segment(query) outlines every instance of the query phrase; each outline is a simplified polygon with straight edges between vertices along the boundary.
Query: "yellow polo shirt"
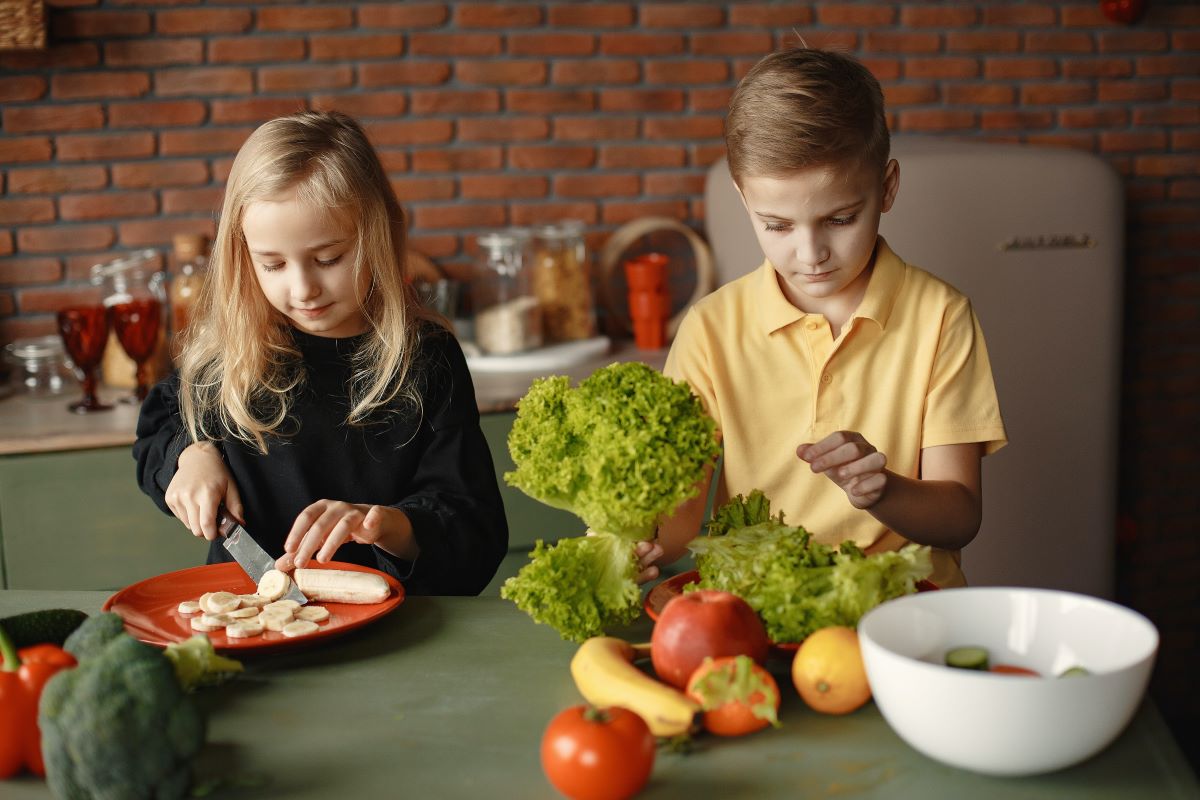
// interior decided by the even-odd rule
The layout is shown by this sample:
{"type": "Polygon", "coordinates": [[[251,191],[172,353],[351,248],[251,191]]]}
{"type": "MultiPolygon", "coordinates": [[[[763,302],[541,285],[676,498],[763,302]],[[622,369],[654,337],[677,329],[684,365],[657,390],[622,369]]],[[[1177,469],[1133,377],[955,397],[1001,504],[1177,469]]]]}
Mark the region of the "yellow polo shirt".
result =
{"type": "MultiPolygon", "coordinates": [[[[840,487],[823,475],[813,473],[795,454],[797,444],[816,441],[839,430],[857,431],[886,456],[889,470],[918,478],[922,448],[979,441],[988,455],[1007,443],[982,332],[968,299],[948,284],[897,257],[880,236],[874,266],[861,304],[835,340],[825,316],[801,312],[783,295],[770,262],[702,299],[685,315],[669,353],[663,373],[691,384],[718,425],[725,453],[715,501],[719,505],[735,495],[761,489],[790,524],[803,525],[817,541],[833,545],[848,539],[865,548],[896,549],[907,542],[864,510],[854,508],[840,487]]],[[[941,586],[963,585],[959,551],[933,550],[933,581],[941,586]]]]}

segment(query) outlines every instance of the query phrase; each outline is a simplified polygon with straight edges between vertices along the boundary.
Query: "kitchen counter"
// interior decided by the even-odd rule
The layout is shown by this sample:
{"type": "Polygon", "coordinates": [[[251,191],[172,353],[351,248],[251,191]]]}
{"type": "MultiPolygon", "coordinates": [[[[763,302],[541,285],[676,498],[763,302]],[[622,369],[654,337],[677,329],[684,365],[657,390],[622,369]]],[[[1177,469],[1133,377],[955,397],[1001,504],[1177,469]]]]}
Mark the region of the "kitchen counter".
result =
{"type": "MultiPolygon", "coordinates": [[[[538,751],[542,730],[557,711],[581,701],[567,669],[575,647],[499,598],[412,598],[378,622],[345,637],[288,653],[244,659],[248,670],[237,682],[196,695],[209,713],[208,745],[199,760],[202,774],[231,780],[266,781],[265,786],[213,792],[213,798],[285,797],[294,800],[337,796],[548,799],[558,797],[541,773],[538,751]]],[[[843,718],[811,713],[785,682],[781,728],[734,739],[700,738],[694,751],[685,755],[659,750],[651,781],[638,798],[902,797],[1045,798],[1059,800],[1142,797],[1191,799],[1200,796],[1200,787],[1153,705],[1148,701],[1116,742],[1100,755],[1070,770],[1029,778],[990,778],[944,766],[913,751],[891,731],[872,703],[843,718]]],[[[0,591],[0,616],[45,607],[73,607],[96,613],[107,594],[103,592],[0,591]]],[[[45,785],[27,776],[0,785],[5,800],[42,800],[51,796],[45,785]]],[[[648,639],[645,618],[625,635],[648,639]]],[[[786,664],[774,664],[777,679],[786,675],[786,664]]]]}
{"type": "MultiPolygon", "coordinates": [[[[101,401],[115,405],[111,411],[80,415],[68,412],[65,406],[79,398],[77,386],[63,396],[50,399],[35,399],[19,393],[0,401],[0,455],[75,450],[132,445],[139,410],[137,405],[113,403],[115,399],[129,394],[129,390],[100,389],[101,401]]],[[[666,350],[652,351],[639,350],[629,341],[615,342],[610,352],[550,373],[538,371],[473,371],[477,402],[481,413],[511,412],[534,380],[546,374],[566,374],[575,382],[599,368],[615,361],[641,360],[660,370],[666,359],[666,350]]]]}

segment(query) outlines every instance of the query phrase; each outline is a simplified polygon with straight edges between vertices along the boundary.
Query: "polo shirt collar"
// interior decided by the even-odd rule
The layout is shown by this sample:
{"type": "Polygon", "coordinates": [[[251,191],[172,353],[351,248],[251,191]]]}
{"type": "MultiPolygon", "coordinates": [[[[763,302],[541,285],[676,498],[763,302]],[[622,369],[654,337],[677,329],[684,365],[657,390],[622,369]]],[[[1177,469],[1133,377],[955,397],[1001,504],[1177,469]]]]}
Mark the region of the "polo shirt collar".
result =
{"type": "MultiPolygon", "coordinates": [[[[904,263],[889,247],[880,235],[877,239],[874,268],[862,301],[851,318],[873,319],[881,328],[885,328],[904,276],[904,263]]],[[[766,259],[758,271],[757,279],[760,283],[760,297],[764,298],[761,316],[762,330],[768,335],[810,315],[792,305],[779,286],[774,266],[766,259]]]]}

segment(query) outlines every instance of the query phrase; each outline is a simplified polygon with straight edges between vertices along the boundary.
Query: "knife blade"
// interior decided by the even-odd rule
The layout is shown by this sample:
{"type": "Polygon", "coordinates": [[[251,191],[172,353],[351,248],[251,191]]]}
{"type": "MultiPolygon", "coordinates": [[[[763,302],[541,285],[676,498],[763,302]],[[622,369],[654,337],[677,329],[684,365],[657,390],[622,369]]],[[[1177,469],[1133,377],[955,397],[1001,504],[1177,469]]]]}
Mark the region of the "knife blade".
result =
{"type": "MultiPolygon", "coordinates": [[[[219,532],[224,539],[223,546],[254,582],[256,586],[267,571],[273,569],[275,560],[268,554],[263,549],[242,526],[235,521],[223,508],[219,513],[217,524],[219,532]]],[[[308,603],[308,599],[292,581],[284,598],[293,600],[302,605],[308,603]]]]}

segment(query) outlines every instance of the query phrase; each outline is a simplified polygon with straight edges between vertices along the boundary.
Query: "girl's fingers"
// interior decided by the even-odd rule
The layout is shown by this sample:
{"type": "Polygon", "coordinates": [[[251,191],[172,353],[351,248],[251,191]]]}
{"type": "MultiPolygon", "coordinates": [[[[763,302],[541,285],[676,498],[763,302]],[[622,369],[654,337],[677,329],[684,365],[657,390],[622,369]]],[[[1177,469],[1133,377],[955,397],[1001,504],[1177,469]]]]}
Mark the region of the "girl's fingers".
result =
{"type": "Polygon", "coordinates": [[[650,566],[640,572],[636,577],[636,583],[643,584],[658,577],[659,573],[659,568],[656,566],[650,566]]]}
{"type": "Polygon", "coordinates": [[[239,520],[245,520],[244,509],[236,484],[230,479],[227,484],[223,501],[225,507],[233,517],[239,520]]]}
{"type": "Polygon", "coordinates": [[[321,515],[321,510],[316,506],[324,506],[323,500],[306,507],[296,518],[285,540],[284,547],[285,552],[296,554],[302,543],[304,537],[321,515]]]}
{"type": "Polygon", "coordinates": [[[338,548],[350,538],[350,522],[349,517],[343,517],[333,528],[325,539],[323,544],[316,555],[316,560],[321,563],[329,562],[338,548]]]}

